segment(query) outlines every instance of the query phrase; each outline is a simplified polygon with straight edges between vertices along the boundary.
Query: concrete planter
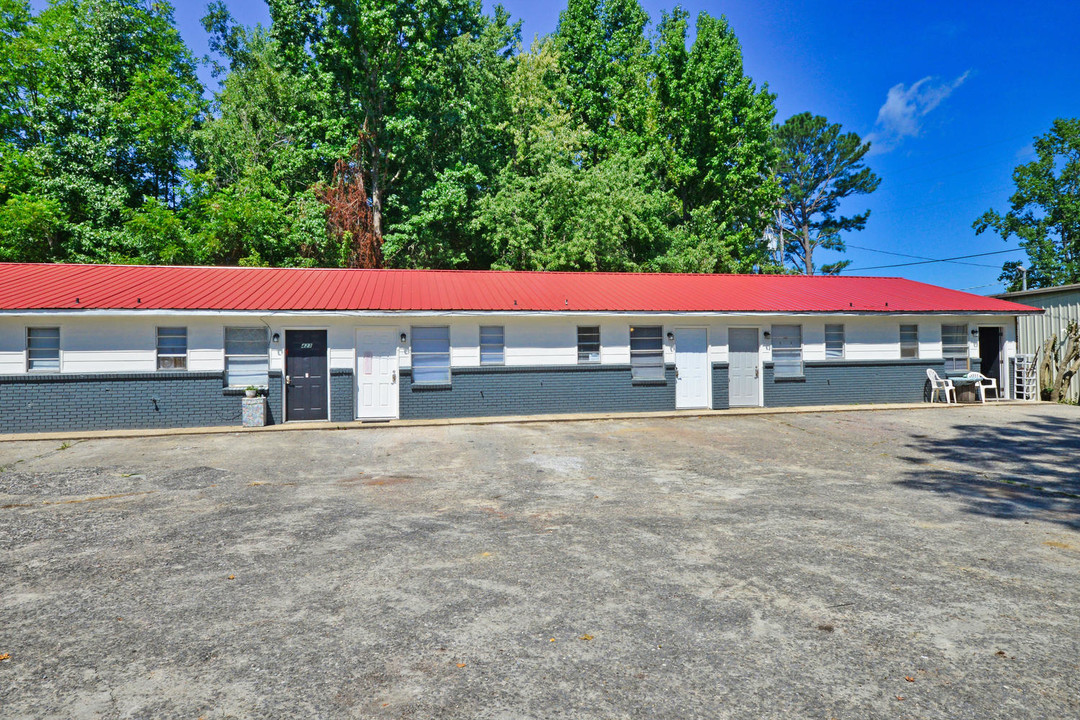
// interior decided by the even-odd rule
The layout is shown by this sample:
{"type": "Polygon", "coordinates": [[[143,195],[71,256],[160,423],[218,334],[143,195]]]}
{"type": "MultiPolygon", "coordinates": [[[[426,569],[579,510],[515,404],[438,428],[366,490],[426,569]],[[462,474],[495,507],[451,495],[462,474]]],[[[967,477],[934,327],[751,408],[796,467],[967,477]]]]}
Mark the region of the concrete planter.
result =
{"type": "Polygon", "coordinates": [[[242,400],[242,423],[244,427],[261,427],[267,425],[267,401],[265,397],[244,397],[242,400]]]}

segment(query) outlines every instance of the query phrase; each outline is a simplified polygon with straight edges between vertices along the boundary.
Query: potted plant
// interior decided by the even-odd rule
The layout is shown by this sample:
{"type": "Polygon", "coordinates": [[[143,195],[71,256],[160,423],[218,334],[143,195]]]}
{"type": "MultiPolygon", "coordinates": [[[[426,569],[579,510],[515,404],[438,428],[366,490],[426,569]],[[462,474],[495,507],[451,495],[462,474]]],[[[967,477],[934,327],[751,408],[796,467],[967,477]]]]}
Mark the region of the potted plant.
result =
{"type": "Polygon", "coordinates": [[[252,385],[245,388],[245,395],[249,398],[253,398],[257,396],[259,389],[255,386],[252,385]]]}

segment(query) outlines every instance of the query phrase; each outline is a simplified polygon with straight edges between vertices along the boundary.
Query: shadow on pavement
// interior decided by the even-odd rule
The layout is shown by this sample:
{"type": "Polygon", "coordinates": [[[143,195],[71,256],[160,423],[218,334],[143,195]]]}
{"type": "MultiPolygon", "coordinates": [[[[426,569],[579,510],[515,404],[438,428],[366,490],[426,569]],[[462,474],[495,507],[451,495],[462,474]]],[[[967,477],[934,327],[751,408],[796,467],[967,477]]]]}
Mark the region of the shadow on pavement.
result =
{"type": "Polygon", "coordinates": [[[1080,530],[1080,422],[1076,418],[1040,417],[1013,421],[1006,425],[970,424],[955,426],[951,437],[916,436],[907,446],[914,454],[900,457],[913,465],[901,485],[945,494],[966,501],[968,512],[1000,518],[1022,518],[1037,517],[1080,530]]]}

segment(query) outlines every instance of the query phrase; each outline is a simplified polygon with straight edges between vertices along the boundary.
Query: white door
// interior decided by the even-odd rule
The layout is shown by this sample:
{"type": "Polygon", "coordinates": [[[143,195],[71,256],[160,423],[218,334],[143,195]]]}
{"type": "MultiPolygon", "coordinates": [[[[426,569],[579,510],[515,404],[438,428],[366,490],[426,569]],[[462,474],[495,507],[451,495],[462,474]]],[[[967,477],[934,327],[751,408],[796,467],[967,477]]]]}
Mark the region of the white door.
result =
{"type": "Polygon", "coordinates": [[[759,351],[758,330],[754,328],[730,328],[729,333],[729,403],[731,407],[759,406],[759,351]]]}
{"type": "Polygon", "coordinates": [[[698,408],[705,408],[709,406],[708,388],[707,331],[703,328],[678,328],[674,330],[675,338],[675,359],[677,375],[676,386],[676,407],[681,409],[698,408]]]}
{"type": "Polygon", "coordinates": [[[397,328],[364,328],[356,332],[357,366],[356,370],[357,384],[357,418],[362,419],[386,419],[398,417],[398,385],[397,328]]]}

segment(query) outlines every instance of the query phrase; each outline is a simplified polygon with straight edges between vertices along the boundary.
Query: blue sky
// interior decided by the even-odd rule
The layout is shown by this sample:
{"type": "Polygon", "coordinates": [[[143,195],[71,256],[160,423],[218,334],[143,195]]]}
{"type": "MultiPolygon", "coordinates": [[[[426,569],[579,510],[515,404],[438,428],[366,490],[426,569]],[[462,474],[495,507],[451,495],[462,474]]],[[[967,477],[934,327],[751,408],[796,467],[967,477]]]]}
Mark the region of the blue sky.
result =
{"type": "MultiPolygon", "coordinates": [[[[1031,158],[1031,138],[1047,132],[1054,117],[1080,117],[1080,49],[1074,38],[1080,24],[1080,3],[952,2],[827,2],[823,0],[747,0],[732,2],[683,2],[693,18],[701,11],[726,16],[742,43],[747,74],[777,94],[778,120],[809,110],[873,140],[876,150],[868,163],[884,180],[876,194],[849,202],[850,210],[872,209],[866,231],[847,235],[852,270],[858,274],[897,275],[983,294],[997,292],[1001,261],[1024,258],[1022,251],[969,260],[983,266],[948,263],[870,269],[912,260],[853,247],[938,258],[1017,248],[992,234],[975,235],[971,223],[988,208],[1007,210],[1014,165],[1031,158]]],[[[554,31],[563,3],[503,2],[514,18],[522,20],[526,44],[535,35],[554,31]]],[[[176,17],[183,36],[198,57],[206,53],[206,36],[199,22],[205,2],[177,2],[176,17]]],[[[244,24],[268,23],[266,5],[260,0],[231,0],[228,4],[234,16],[244,24]]],[[[654,21],[674,3],[643,1],[654,21]]],[[[822,252],[818,264],[835,260],[836,253],[822,252]]]]}

